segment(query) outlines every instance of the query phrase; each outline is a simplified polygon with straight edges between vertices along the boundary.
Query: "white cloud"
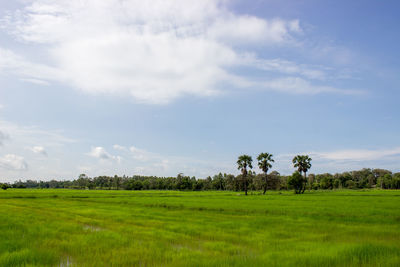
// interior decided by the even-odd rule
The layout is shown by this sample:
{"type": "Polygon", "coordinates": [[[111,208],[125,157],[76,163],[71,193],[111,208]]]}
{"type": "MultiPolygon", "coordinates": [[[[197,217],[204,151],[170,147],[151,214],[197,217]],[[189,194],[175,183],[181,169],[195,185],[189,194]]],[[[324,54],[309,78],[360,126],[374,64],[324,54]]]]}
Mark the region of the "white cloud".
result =
{"type": "Polygon", "coordinates": [[[0,128],[7,132],[12,137],[12,141],[16,141],[22,147],[31,147],[38,143],[42,144],[47,147],[59,146],[63,146],[66,144],[76,143],[74,139],[64,136],[62,131],[58,130],[43,130],[36,126],[22,126],[8,121],[0,120],[0,128]]]}
{"type": "Polygon", "coordinates": [[[281,78],[275,79],[268,81],[263,82],[255,83],[258,87],[270,90],[296,94],[309,94],[330,93],[334,93],[352,95],[362,95],[366,93],[360,90],[350,89],[342,89],[329,86],[321,85],[315,85],[304,79],[299,77],[287,77],[285,78],[281,78]]]}
{"type": "Polygon", "coordinates": [[[292,40],[291,33],[300,31],[300,28],[298,20],[288,21],[277,19],[269,21],[252,16],[235,16],[231,15],[230,17],[217,20],[214,25],[210,28],[208,33],[211,37],[221,41],[222,42],[230,44],[235,43],[262,43],[271,44],[289,42],[292,40]]]}
{"type": "Polygon", "coordinates": [[[0,126],[1,132],[5,133],[9,137],[0,150],[1,166],[2,170],[0,172],[6,180],[11,181],[24,178],[35,179],[69,178],[76,174],[74,172],[75,165],[74,160],[80,161],[74,151],[73,147],[78,141],[65,136],[64,132],[60,130],[55,130],[43,129],[36,126],[25,126],[14,123],[8,121],[0,120],[0,126]],[[38,157],[38,153],[43,155],[47,154],[47,150],[51,151],[51,157],[38,157]],[[22,174],[14,170],[28,170],[22,174]],[[3,157],[3,155],[12,155],[3,157]],[[29,163],[29,169],[27,162],[29,163]]]}
{"type": "Polygon", "coordinates": [[[23,81],[39,85],[46,85],[44,86],[50,85],[50,83],[45,81],[32,78],[22,78],[24,79],[20,79],[23,81]]]}
{"type": "Polygon", "coordinates": [[[280,154],[275,157],[276,161],[274,165],[279,171],[287,175],[295,170],[291,161],[294,156],[298,154],[309,155],[312,159],[312,168],[311,172],[316,173],[329,172],[331,173],[356,170],[363,168],[380,168],[392,170],[398,170],[398,163],[400,160],[400,147],[393,147],[395,148],[369,149],[348,149],[329,151],[312,151],[297,153],[280,154]]]}
{"type": "Polygon", "coordinates": [[[380,160],[387,157],[396,156],[400,156],[400,147],[389,149],[379,149],[373,150],[363,149],[343,150],[328,152],[314,152],[310,154],[323,159],[343,161],[347,160],[356,161],[363,161],[380,160]]]}
{"type": "Polygon", "coordinates": [[[300,28],[300,24],[299,20],[293,20],[288,22],[288,27],[290,30],[291,31],[299,33],[302,33],[303,31],[301,27],[300,28]]]}
{"type": "Polygon", "coordinates": [[[104,148],[99,146],[100,147],[93,147],[89,153],[88,154],[88,155],[101,160],[115,160],[118,162],[122,161],[121,160],[121,157],[112,155],[107,152],[104,148]]]}
{"type": "MultiPolygon", "coordinates": [[[[255,55],[252,63],[245,59],[248,44],[266,45],[277,44],[289,45],[296,42],[295,35],[303,32],[298,20],[273,19],[269,20],[247,15],[237,15],[229,10],[225,0],[190,1],[186,0],[166,1],[162,0],[146,1],[132,0],[128,1],[110,0],[99,1],[93,0],[61,0],[57,1],[41,0],[31,0],[25,7],[6,19],[8,31],[24,42],[37,44],[48,52],[46,59],[39,63],[30,63],[29,59],[19,56],[7,49],[0,49],[0,69],[21,75],[25,81],[43,85],[53,81],[65,83],[89,93],[96,94],[100,93],[124,95],[131,95],[135,100],[150,103],[165,103],[185,95],[210,96],[219,94],[223,84],[228,84],[232,87],[241,87],[250,81],[231,71],[233,67],[248,66],[256,67],[267,71],[277,71],[286,74],[296,74],[313,79],[322,79],[324,75],[323,71],[292,63],[281,59],[267,60],[258,60],[255,55]]],[[[303,83],[300,92],[321,92],[310,86],[303,83]]],[[[274,83],[275,89],[286,92],[288,86],[280,86],[274,83]]],[[[337,92],[327,87],[321,91],[337,92]]]]}
{"type": "Polygon", "coordinates": [[[2,168],[8,170],[17,171],[26,170],[28,169],[28,165],[24,159],[23,157],[12,154],[8,154],[3,157],[0,158],[0,168],[2,168]]]}
{"type": "Polygon", "coordinates": [[[60,81],[64,79],[61,71],[60,70],[41,63],[32,63],[27,59],[21,56],[16,54],[11,50],[0,47],[0,72],[5,72],[24,77],[22,80],[28,82],[36,84],[44,85],[48,84],[47,80],[56,80],[60,81]]]}
{"type": "Polygon", "coordinates": [[[37,154],[43,154],[41,155],[47,156],[47,153],[44,147],[40,146],[35,146],[29,149],[31,150],[31,151],[37,154]]]}
{"type": "Polygon", "coordinates": [[[244,64],[246,64],[250,67],[254,67],[265,71],[282,73],[292,75],[298,75],[303,76],[309,79],[325,80],[327,75],[326,73],[329,69],[325,67],[319,66],[309,66],[305,64],[298,64],[294,62],[277,58],[275,59],[258,59],[254,54],[249,54],[244,56],[242,60],[244,64]]]}
{"type": "Polygon", "coordinates": [[[43,86],[56,81],[91,94],[113,94],[132,97],[135,101],[156,104],[164,104],[182,96],[191,95],[204,97],[219,95],[226,88],[245,88],[253,82],[234,69],[245,67],[255,68],[267,72],[277,72],[287,75],[304,77],[287,77],[277,81],[270,81],[265,77],[263,87],[283,92],[310,93],[328,92],[333,93],[343,93],[343,90],[327,86],[316,86],[306,79],[324,80],[332,75],[326,73],[324,68],[299,64],[279,58],[271,59],[258,58],[251,50],[256,46],[299,46],[298,37],[304,33],[299,20],[267,19],[249,15],[239,15],[230,10],[226,0],[154,0],[150,1],[130,0],[60,0],[56,1],[44,0],[30,0],[18,11],[8,14],[2,19],[2,28],[25,44],[35,44],[36,49],[41,49],[44,56],[34,64],[29,57],[20,56],[8,49],[0,47],[0,71],[6,72],[21,76],[21,80],[43,86]],[[294,84],[294,78],[298,79],[296,86],[300,83],[301,89],[292,88],[290,84],[294,84]]]}

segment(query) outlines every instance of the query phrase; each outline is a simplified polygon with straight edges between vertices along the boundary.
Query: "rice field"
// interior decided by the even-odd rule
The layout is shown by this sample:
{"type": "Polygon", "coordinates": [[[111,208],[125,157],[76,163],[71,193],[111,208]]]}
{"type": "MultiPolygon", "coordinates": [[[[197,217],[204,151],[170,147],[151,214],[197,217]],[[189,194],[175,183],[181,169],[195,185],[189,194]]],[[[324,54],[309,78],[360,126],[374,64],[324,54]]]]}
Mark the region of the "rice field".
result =
{"type": "Polygon", "coordinates": [[[9,189],[0,193],[0,266],[400,266],[400,191],[380,190],[353,191],[349,190],[307,192],[303,195],[296,195],[291,192],[268,192],[265,196],[256,191],[247,196],[238,192],[206,192],[150,191],[50,190],[9,189]]]}

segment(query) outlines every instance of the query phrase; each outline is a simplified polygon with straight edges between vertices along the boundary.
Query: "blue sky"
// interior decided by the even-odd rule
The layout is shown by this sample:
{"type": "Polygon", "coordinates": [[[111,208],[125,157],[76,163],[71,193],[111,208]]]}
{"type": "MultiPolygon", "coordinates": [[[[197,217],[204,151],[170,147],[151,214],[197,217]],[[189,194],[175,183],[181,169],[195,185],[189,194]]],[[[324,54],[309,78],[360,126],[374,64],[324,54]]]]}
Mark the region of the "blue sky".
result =
{"type": "Polygon", "coordinates": [[[11,181],[18,179],[73,179],[83,172],[90,176],[134,174],[173,176],[180,172],[201,178],[221,172],[238,173],[235,165],[238,155],[246,153],[255,157],[261,152],[272,153],[276,161],[273,168],[283,174],[292,173],[291,159],[297,154],[309,154],[313,159],[312,172],[341,172],[367,167],[400,171],[399,72],[400,20],[397,13],[400,7],[398,1],[230,1],[208,0],[200,1],[72,0],[0,1],[0,174],[2,180],[11,181]]]}

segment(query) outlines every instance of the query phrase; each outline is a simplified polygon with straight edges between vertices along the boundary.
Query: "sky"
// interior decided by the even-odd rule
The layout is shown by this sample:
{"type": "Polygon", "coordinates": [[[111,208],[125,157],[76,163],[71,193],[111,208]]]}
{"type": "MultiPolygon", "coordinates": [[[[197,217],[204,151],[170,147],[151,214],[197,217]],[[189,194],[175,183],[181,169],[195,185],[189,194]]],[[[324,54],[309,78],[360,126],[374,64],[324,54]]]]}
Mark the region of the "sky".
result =
{"type": "MultiPolygon", "coordinates": [[[[260,0],[256,1],[224,0],[102,0],[20,0],[12,1],[0,0],[0,181],[26,180],[76,179],[82,172],[90,176],[109,175],[142,175],[175,176],[179,173],[202,178],[222,172],[238,174],[236,163],[238,155],[249,154],[255,161],[258,154],[264,152],[272,153],[275,160],[272,169],[286,175],[293,172],[292,158],[298,154],[308,154],[312,159],[311,173],[333,173],[368,168],[383,168],[396,172],[400,171],[400,74],[400,56],[398,45],[400,41],[400,2],[364,0],[345,1],[339,0],[260,0]]],[[[260,172],[254,161],[254,170],[260,172]]]]}

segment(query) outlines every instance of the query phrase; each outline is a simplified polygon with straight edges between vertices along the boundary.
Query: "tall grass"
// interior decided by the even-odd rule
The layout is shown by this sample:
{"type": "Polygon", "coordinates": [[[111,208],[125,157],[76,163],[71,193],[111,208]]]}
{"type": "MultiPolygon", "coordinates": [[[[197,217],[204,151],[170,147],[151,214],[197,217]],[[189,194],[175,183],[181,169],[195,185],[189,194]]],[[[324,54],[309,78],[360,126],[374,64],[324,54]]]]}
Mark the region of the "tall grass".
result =
{"type": "Polygon", "coordinates": [[[235,192],[122,191],[27,190],[14,189],[0,192],[0,266],[400,266],[400,191],[382,191],[378,190],[352,191],[347,190],[308,192],[303,195],[295,195],[291,192],[270,192],[265,196],[256,193],[246,197],[235,192]]]}

